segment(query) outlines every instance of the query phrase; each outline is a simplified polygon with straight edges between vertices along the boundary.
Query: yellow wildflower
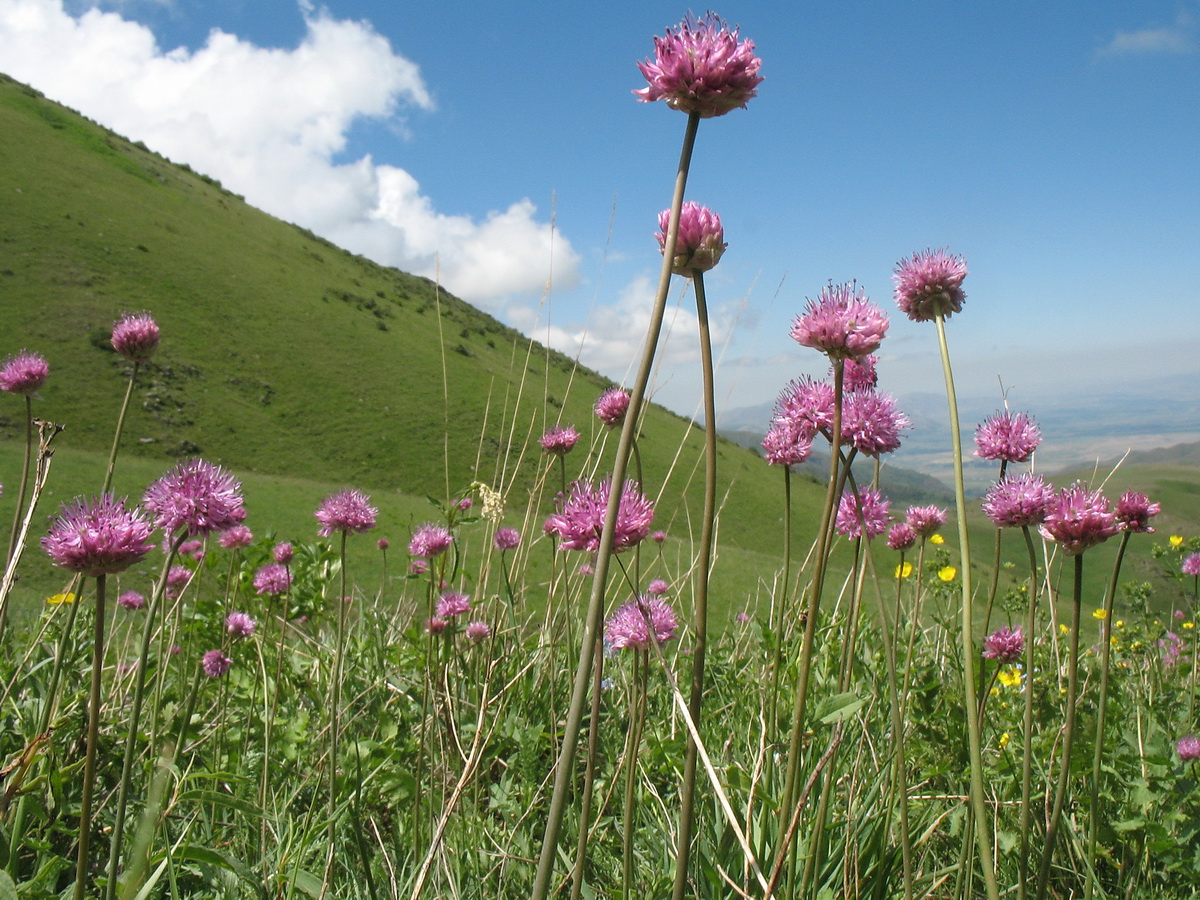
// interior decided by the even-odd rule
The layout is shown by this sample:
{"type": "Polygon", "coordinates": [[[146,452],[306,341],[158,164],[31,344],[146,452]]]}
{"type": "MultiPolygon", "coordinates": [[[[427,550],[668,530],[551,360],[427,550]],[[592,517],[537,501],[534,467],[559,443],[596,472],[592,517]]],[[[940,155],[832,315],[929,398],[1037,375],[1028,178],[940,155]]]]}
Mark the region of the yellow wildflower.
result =
{"type": "Polygon", "coordinates": [[[1110,645],[1115,648],[1119,646],[1119,642],[1116,636],[1114,635],[1110,637],[1110,645]]]}
{"type": "Polygon", "coordinates": [[[945,539],[941,534],[935,534],[930,537],[930,543],[937,545],[943,544],[945,539]]]}
{"type": "Polygon", "coordinates": [[[957,569],[953,566],[948,565],[940,569],[937,574],[940,580],[947,583],[953,581],[957,574],[957,569]]]}
{"type": "Polygon", "coordinates": [[[1189,621],[1182,622],[1182,628],[1187,629],[1193,629],[1195,626],[1193,622],[1189,621]]]}
{"type": "Polygon", "coordinates": [[[999,671],[998,679],[1003,686],[1008,687],[1019,687],[1023,679],[1023,674],[1020,669],[1013,667],[1007,667],[999,671]]]}
{"type": "Polygon", "coordinates": [[[72,604],[77,601],[77,596],[73,593],[67,592],[53,595],[47,598],[47,603],[53,605],[58,605],[63,603],[72,604]]]}
{"type": "Polygon", "coordinates": [[[897,566],[895,572],[895,578],[900,579],[906,578],[911,575],[913,567],[911,563],[906,561],[902,564],[897,566]]]}
{"type": "Polygon", "coordinates": [[[1116,628],[1124,628],[1125,624],[1124,620],[1116,620],[1114,624],[1116,628]]]}
{"type": "Polygon", "coordinates": [[[1176,548],[1180,547],[1183,543],[1184,537],[1180,535],[1171,535],[1169,538],[1169,542],[1171,547],[1176,548]]]}
{"type": "Polygon", "coordinates": [[[1102,620],[1106,619],[1108,615],[1107,611],[1102,608],[1098,608],[1092,612],[1092,617],[1098,620],[1102,620]]]}
{"type": "Polygon", "coordinates": [[[1068,634],[1070,629],[1066,624],[1060,623],[1059,628],[1060,632],[1064,635],[1068,634]]]}
{"type": "Polygon", "coordinates": [[[1004,732],[1001,736],[999,740],[999,747],[1002,749],[1006,747],[1010,741],[1011,737],[1009,732],[1004,732]]]}

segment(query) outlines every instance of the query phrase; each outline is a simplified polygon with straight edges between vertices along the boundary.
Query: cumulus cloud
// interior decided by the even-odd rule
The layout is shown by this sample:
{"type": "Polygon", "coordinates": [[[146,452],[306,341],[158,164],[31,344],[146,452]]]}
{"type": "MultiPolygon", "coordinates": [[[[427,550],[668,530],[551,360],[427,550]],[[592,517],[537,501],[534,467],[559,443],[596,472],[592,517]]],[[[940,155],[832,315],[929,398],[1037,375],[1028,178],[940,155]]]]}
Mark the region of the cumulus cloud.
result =
{"type": "Polygon", "coordinates": [[[62,0],[0,0],[0,55],[6,73],[123,134],[215,178],[267,212],[310,229],[351,250],[387,264],[439,279],[452,291],[479,305],[493,305],[514,294],[541,294],[551,273],[561,286],[576,281],[579,259],[567,240],[537,219],[534,204],[524,198],[481,219],[439,213],[409,172],[366,156],[350,162],[333,162],[346,149],[349,130],[360,119],[376,119],[402,129],[404,111],[432,111],[436,104],[416,65],[399,54],[368,22],[339,20],[302,5],[307,31],[297,48],[263,48],[220,30],[213,30],[202,48],[161,50],[151,30],[116,13],[91,9],[75,17],[64,10],[62,0]]]}
{"type": "Polygon", "coordinates": [[[1146,28],[1132,31],[1119,31],[1100,52],[1105,55],[1169,54],[1179,54],[1195,52],[1198,47],[1194,18],[1185,12],[1181,12],[1170,26],[1146,28]]]}

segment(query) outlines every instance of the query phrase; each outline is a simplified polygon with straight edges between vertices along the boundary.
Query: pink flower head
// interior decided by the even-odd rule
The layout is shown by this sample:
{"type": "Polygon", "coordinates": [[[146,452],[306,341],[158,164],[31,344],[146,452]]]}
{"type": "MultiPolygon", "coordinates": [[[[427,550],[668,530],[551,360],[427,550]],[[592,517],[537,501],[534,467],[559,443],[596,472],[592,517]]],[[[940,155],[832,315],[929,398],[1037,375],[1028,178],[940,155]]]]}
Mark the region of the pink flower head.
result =
{"type": "Polygon", "coordinates": [[[895,400],[890,394],[877,392],[873,390],[861,390],[847,393],[844,398],[842,421],[842,440],[845,444],[852,445],[862,454],[875,457],[896,451],[901,445],[901,432],[911,427],[911,421],[898,408],[895,400]]]}
{"type": "Polygon", "coordinates": [[[409,573],[416,576],[424,575],[428,570],[428,564],[427,560],[420,558],[411,560],[409,567],[409,573]]]}
{"type": "Polygon", "coordinates": [[[234,549],[249,546],[253,540],[253,535],[250,529],[244,525],[236,525],[223,531],[220,535],[218,541],[221,547],[227,549],[234,549]]]}
{"type": "Polygon", "coordinates": [[[473,505],[473,500],[469,497],[463,497],[458,500],[456,505],[460,511],[467,511],[471,509],[473,505]]]}
{"type": "Polygon", "coordinates": [[[874,538],[888,529],[890,502],[879,492],[873,489],[864,487],[854,494],[847,490],[842,495],[835,523],[835,529],[846,538],[853,539],[863,536],[874,538]]]}
{"type": "Polygon", "coordinates": [[[0,390],[20,395],[31,396],[41,388],[47,379],[49,371],[48,363],[42,355],[28,350],[24,350],[19,353],[6,359],[0,370],[0,390]]]}
{"type": "Polygon", "coordinates": [[[653,579],[646,588],[646,593],[653,596],[663,596],[669,591],[669,585],[664,579],[653,579]]]}
{"type": "Polygon", "coordinates": [[[440,634],[448,627],[449,623],[444,619],[436,615],[426,620],[425,625],[425,632],[432,635],[440,634]]]}
{"type": "Polygon", "coordinates": [[[1200,553],[1193,553],[1185,557],[1181,565],[1182,574],[1193,576],[1200,576],[1200,553]]]}
{"type": "Polygon", "coordinates": [[[984,649],[982,654],[984,658],[995,660],[1001,663],[1011,663],[1021,658],[1025,648],[1025,638],[1021,628],[1013,629],[1005,626],[987,636],[984,640],[984,649]]]}
{"type": "MultiPolygon", "coordinates": [[[[843,392],[874,389],[877,385],[878,379],[876,368],[877,361],[873,353],[859,358],[847,358],[844,364],[843,379],[843,392]]],[[[830,379],[833,375],[831,370],[830,379]]]]}
{"type": "Polygon", "coordinates": [[[241,638],[252,636],[256,628],[256,623],[254,619],[246,613],[237,611],[233,611],[228,614],[225,621],[226,630],[231,636],[241,638]]]}
{"type": "Polygon", "coordinates": [[[1124,493],[1117,504],[1115,514],[1121,529],[1131,533],[1152,533],[1156,530],[1150,525],[1149,520],[1161,511],[1161,505],[1157,503],[1151,503],[1145,494],[1131,490],[1124,493]]]}
{"type": "Polygon", "coordinates": [[[617,428],[623,424],[630,402],[630,395],[623,388],[613,386],[605,390],[595,402],[594,411],[597,417],[610,428],[617,428]]]}
{"type": "Polygon", "coordinates": [[[488,623],[481,621],[474,621],[467,624],[465,631],[467,638],[473,643],[478,644],[487,639],[490,635],[491,631],[488,623]]]}
{"type": "MultiPolygon", "coordinates": [[[[682,203],[677,237],[672,262],[672,273],[692,278],[694,273],[708,271],[718,263],[726,248],[723,229],[719,216],[707,208],[692,201],[682,203]]],[[[665,253],[671,210],[661,211],[659,218],[659,231],[655,236],[659,243],[660,251],[665,253]]]]}
{"type": "Polygon", "coordinates": [[[934,505],[920,507],[909,507],[906,511],[905,520],[919,538],[927,538],[934,534],[946,523],[947,511],[934,505]]]}
{"type": "Polygon", "coordinates": [[[589,563],[585,562],[580,565],[576,573],[581,576],[589,576],[594,574],[594,567],[589,563]]]}
{"type": "Polygon", "coordinates": [[[1120,529],[1108,500],[1100,490],[1091,491],[1083,484],[1078,482],[1068,488],[1063,488],[1048,508],[1046,516],[1039,530],[1044,538],[1059,544],[1068,556],[1075,556],[1117,534],[1120,529]]]}
{"type": "Polygon", "coordinates": [[[261,595],[278,596],[286,593],[290,588],[292,581],[292,576],[286,565],[278,563],[268,563],[259,568],[253,578],[253,584],[257,593],[261,595]]]}
{"type": "Polygon", "coordinates": [[[88,576],[99,576],[120,572],[143,559],[154,545],[146,543],[153,531],[153,526],[137,508],[127,509],[124,500],[115,500],[110,493],[88,499],[78,498],[62,506],[48,533],[40,543],[56,566],[88,576]]]}
{"type": "Polygon", "coordinates": [[[652,541],[660,545],[666,541],[667,535],[665,531],[657,530],[650,535],[652,541]]]}
{"type": "Polygon", "coordinates": [[[160,336],[160,330],[154,319],[147,313],[125,314],[114,326],[111,338],[112,346],[121,356],[130,361],[140,363],[149,361],[158,347],[160,336]]]}
{"type": "MultiPolygon", "coordinates": [[[[558,497],[558,511],[547,518],[547,530],[560,537],[562,549],[598,551],[611,488],[611,479],[605,479],[596,487],[589,481],[574,482],[567,497],[558,497]]],[[[654,514],[653,504],[641,492],[636,482],[627,480],[621,493],[616,527],[613,537],[613,548],[616,553],[629,548],[648,537],[654,514]]]]}
{"type": "Polygon", "coordinates": [[[651,632],[657,643],[661,644],[670,640],[675,636],[678,626],[677,619],[671,606],[659,596],[641,596],[619,607],[607,621],[605,628],[605,641],[613,648],[618,650],[630,647],[637,649],[648,649],[651,645],[651,632]]]}
{"type": "Polygon", "coordinates": [[[287,565],[292,559],[294,555],[294,550],[292,545],[287,542],[279,542],[273,549],[273,557],[276,562],[282,565],[287,565]]]}
{"type": "Polygon", "coordinates": [[[811,455],[812,445],[812,436],[806,424],[800,424],[792,420],[775,420],[772,424],[762,442],[764,457],[771,465],[792,466],[801,464],[811,455]]]}
{"type": "Polygon", "coordinates": [[[859,358],[876,352],[888,329],[888,318],[878,307],[867,299],[863,290],[854,283],[837,285],[831,284],[824,288],[816,301],[808,300],[804,314],[794,320],[790,335],[800,344],[823,352],[831,358],[859,358]]]}
{"type": "Polygon", "coordinates": [[[175,565],[170,568],[167,575],[166,584],[168,588],[177,590],[186,586],[190,581],[193,575],[193,571],[185,566],[175,565]]]}
{"type": "Polygon", "coordinates": [[[1040,429],[1029,415],[1022,412],[1013,414],[1006,410],[990,417],[978,426],[974,439],[977,446],[976,455],[989,460],[1002,460],[1012,463],[1027,461],[1042,440],[1040,429]]]}
{"type": "Polygon", "coordinates": [[[1160,649],[1162,665],[1165,669],[1170,669],[1177,665],[1185,648],[1184,642],[1175,632],[1166,632],[1163,638],[1157,640],[1157,645],[1160,649]]]}
{"type": "Polygon", "coordinates": [[[377,541],[377,547],[381,552],[387,550],[390,546],[390,541],[386,538],[379,538],[377,541]]]}
{"type": "Polygon", "coordinates": [[[1176,749],[1181,761],[1186,762],[1192,761],[1200,758],[1200,738],[1194,735],[1188,735],[1179,739],[1176,746],[1176,749]]]}
{"type": "Polygon", "coordinates": [[[139,610],[144,608],[146,602],[144,596],[136,591],[131,590],[122,593],[117,600],[118,606],[124,609],[133,610],[139,610]]]}
{"type": "Polygon", "coordinates": [[[344,534],[355,533],[363,533],[375,527],[378,510],[370,505],[370,498],[365,494],[356,490],[343,490],[328,496],[314,513],[321,527],[317,530],[321,537],[328,537],[337,531],[344,534]]]}
{"type": "Polygon", "coordinates": [[[897,522],[891,528],[888,533],[887,543],[889,548],[894,550],[903,551],[910,549],[917,543],[917,532],[906,522],[897,522]]]}
{"type": "Polygon", "coordinates": [[[834,416],[834,388],[831,383],[815,380],[807,375],[788,383],[777,399],[772,418],[772,424],[779,424],[794,430],[799,435],[806,435],[811,441],[819,432],[830,438],[834,416]]]}
{"type": "Polygon", "coordinates": [[[469,611],[471,607],[468,595],[457,592],[446,592],[441,595],[436,605],[435,612],[438,617],[445,619],[455,618],[469,611]]]}
{"type": "Polygon", "coordinates": [[[221,677],[227,674],[232,664],[232,659],[225,657],[221,650],[215,649],[205,653],[202,658],[202,667],[205,674],[211,678],[216,678],[221,677]]]}
{"type": "Polygon", "coordinates": [[[994,485],[986,494],[982,506],[985,515],[998,527],[1026,527],[1040,524],[1045,517],[1048,509],[1055,496],[1054,488],[1045,482],[1040,475],[1024,473],[1016,476],[1009,475],[994,485]]]}
{"type": "Polygon", "coordinates": [[[571,451],[578,441],[580,436],[575,427],[554,425],[549,428],[539,440],[544,452],[551,455],[562,456],[571,451]]]}
{"type": "Polygon", "coordinates": [[[494,537],[494,545],[497,550],[504,551],[514,549],[519,546],[521,538],[520,532],[516,529],[511,527],[502,527],[496,530],[494,537]]]}
{"type": "Polygon", "coordinates": [[[737,27],[731,30],[723,20],[711,13],[695,22],[690,15],[663,37],[654,37],[655,59],[639,62],[638,67],[649,86],[633,92],[640,102],[664,100],[670,108],[707,118],[723,115],[735,108],[744,108],[763,79],[760,75],[761,60],[754,55],[754,43],[749,40],[740,41],[737,27]]]}
{"type": "Polygon", "coordinates": [[[412,556],[424,559],[431,559],[444,553],[452,544],[453,539],[449,531],[445,527],[432,523],[427,523],[418,527],[414,533],[409,546],[409,552],[412,556]]]}
{"type": "Polygon", "coordinates": [[[897,264],[892,277],[895,285],[894,296],[899,308],[913,321],[929,321],[941,316],[948,319],[952,313],[960,312],[965,298],[962,283],[967,273],[966,260],[943,249],[921,251],[897,264]]]}
{"type": "Polygon", "coordinates": [[[245,518],[241,484],[222,467],[200,459],[191,459],[176,466],[149,486],[143,496],[143,504],[155,517],[155,525],[170,535],[184,529],[191,536],[225,530],[241,523],[245,518]]]}

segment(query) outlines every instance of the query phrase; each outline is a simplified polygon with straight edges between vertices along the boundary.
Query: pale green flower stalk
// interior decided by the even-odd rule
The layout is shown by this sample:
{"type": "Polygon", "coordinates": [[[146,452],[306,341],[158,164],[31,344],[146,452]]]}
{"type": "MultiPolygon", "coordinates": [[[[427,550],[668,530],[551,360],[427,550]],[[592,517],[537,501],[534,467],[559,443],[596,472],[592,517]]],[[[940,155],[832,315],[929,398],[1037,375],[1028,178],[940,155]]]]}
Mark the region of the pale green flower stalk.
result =
{"type": "Polygon", "coordinates": [[[1029,557],[1030,573],[1025,629],[1024,688],[1021,807],[1020,812],[1020,825],[1021,839],[1019,865],[1018,900],[1025,900],[1028,888],[1029,864],[1029,845],[1032,820],[1032,753],[1034,696],[1032,678],[1034,659],[1034,640],[1038,592],[1036,552],[1029,526],[1025,525],[1022,529],[1029,557]]]}

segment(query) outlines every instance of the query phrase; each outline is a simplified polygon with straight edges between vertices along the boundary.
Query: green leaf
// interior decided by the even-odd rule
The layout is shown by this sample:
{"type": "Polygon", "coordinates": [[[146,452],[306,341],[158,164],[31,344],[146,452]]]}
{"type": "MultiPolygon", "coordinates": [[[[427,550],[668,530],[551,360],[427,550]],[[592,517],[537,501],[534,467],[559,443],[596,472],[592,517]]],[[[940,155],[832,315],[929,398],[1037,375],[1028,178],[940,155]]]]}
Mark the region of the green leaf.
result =
{"type": "Polygon", "coordinates": [[[846,692],[831,697],[824,701],[818,709],[819,721],[823,724],[829,725],[846,718],[854,714],[865,705],[865,701],[852,692],[846,692]]]}
{"type": "Polygon", "coordinates": [[[0,900],[17,900],[17,890],[15,885],[11,878],[6,871],[0,870],[0,900]]]}

